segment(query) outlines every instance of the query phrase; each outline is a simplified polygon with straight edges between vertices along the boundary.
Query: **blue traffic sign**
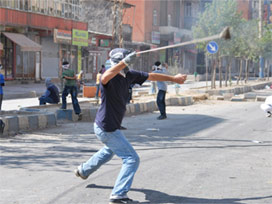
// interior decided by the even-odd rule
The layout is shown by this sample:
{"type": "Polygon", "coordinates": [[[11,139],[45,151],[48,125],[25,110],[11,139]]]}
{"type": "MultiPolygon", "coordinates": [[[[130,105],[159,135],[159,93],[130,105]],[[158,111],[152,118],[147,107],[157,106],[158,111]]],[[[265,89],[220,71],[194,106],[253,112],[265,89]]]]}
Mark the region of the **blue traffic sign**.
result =
{"type": "Polygon", "coordinates": [[[207,51],[212,54],[215,54],[218,50],[219,46],[218,48],[218,44],[214,41],[212,41],[208,43],[207,46],[207,51]]]}

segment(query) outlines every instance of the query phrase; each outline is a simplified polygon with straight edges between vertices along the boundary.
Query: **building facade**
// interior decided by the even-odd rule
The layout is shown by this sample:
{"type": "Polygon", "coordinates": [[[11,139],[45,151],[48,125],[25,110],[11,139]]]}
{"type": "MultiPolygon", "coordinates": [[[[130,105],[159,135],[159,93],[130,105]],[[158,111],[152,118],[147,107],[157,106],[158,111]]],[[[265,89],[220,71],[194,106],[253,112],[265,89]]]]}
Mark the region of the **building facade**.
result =
{"type": "Polygon", "coordinates": [[[81,6],[79,0],[8,0],[0,0],[0,21],[1,43],[3,47],[0,57],[4,68],[3,73],[7,80],[22,79],[28,80],[31,79],[39,80],[48,77],[55,78],[59,78],[61,74],[61,64],[64,60],[70,62],[73,69],[77,72],[81,69],[82,59],[81,57],[82,49],[86,45],[77,42],[87,41],[88,47],[88,24],[81,20],[81,6]]]}
{"type": "MultiPolygon", "coordinates": [[[[131,0],[125,1],[135,5],[135,11],[126,12],[124,19],[124,23],[129,23],[133,28],[132,41],[143,42],[149,45],[153,48],[181,43],[192,39],[192,26],[196,23],[198,12],[202,10],[206,2],[211,2],[211,0],[180,0],[176,1],[166,0],[157,1],[147,0],[139,1],[131,0]]],[[[196,67],[197,51],[194,45],[163,50],[158,52],[150,53],[148,59],[150,60],[149,67],[151,67],[154,62],[158,60],[169,64],[173,73],[181,72],[189,74],[194,73],[196,67]]]]}

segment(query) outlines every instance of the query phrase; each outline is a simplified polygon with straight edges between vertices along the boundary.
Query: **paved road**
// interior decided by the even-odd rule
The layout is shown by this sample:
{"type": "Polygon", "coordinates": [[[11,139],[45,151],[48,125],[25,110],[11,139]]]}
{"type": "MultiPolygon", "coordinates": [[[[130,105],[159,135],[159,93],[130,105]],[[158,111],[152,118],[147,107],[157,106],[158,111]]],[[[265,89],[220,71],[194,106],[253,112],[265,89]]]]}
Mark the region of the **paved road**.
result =
{"type": "MultiPolygon", "coordinates": [[[[255,204],[272,203],[272,119],[266,117],[259,107],[260,102],[221,102],[206,101],[187,107],[167,107],[168,119],[161,121],[156,120],[158,113],[145,114],[126,118],[123,123],[128,129],[125,133],[141,157],[141,163],[129,195],[132,199],[136,199],[143,203],[176,203],[197,204],[202,203],[255,204]],[[151,132],[150,128],[158,130],[151,132]]],[[[116,157],[84,181],[74,176],[72,171],[76,166],[102,147],[93,134],[92,123],[81,123],[61,124],[56,128],[21,135],[8,139],[1,139],[0,194],[0,203],[9,204],[106,204],[116,177],[121,165],[120,159],[116,157]]]]}

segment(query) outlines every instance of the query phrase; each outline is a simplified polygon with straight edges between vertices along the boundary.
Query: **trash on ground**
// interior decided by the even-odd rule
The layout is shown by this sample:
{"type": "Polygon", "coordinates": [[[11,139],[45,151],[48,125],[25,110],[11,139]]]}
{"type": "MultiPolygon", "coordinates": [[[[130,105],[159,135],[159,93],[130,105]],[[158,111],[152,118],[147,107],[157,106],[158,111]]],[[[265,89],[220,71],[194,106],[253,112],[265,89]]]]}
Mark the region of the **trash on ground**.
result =
{"type": "Polygon", "coordinates": [[[150,131],[157,131],[157,132],[161,130],[158,128],[148,128],[145,130],[150,131]]]}

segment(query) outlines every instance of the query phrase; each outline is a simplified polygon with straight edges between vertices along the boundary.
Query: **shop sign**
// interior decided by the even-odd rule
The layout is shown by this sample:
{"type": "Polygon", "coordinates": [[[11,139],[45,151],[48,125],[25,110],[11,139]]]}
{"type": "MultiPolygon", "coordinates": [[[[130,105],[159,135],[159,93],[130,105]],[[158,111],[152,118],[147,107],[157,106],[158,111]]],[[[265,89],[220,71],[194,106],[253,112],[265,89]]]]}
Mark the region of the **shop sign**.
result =
{"type": "Polygon", "coordinates": [[[78,74],[82,69],[82,66],[81,68],[82,64],[82,53],[80,45],[78,48],[78,68],[77,66],[78,70],[78,74]]]}
{"type": "Polygon", "coordinates": [[[72,45],[80,46],[84,46],[87,47],[88,45],[88,31],[73,29],[72,32],[72,45]]]}
{"type": "Polygon", "coordinates": [[[102,47],[109,47],[109,40],[107,39],[100,39],[99,41],[99,45],[102,47]]]}
{"type": "Polygon", "coordinates": [[[67,30],[55,29],[54,30],[54,43],[65,44],[71,44],[72,40],[72,32],[67,30]]]}
{"type": "Polygon", "coordinates": [[[152,43],[156,44],[160,44],[160,32],[152,31],[151,35],[151,39],[152,43]]]}

